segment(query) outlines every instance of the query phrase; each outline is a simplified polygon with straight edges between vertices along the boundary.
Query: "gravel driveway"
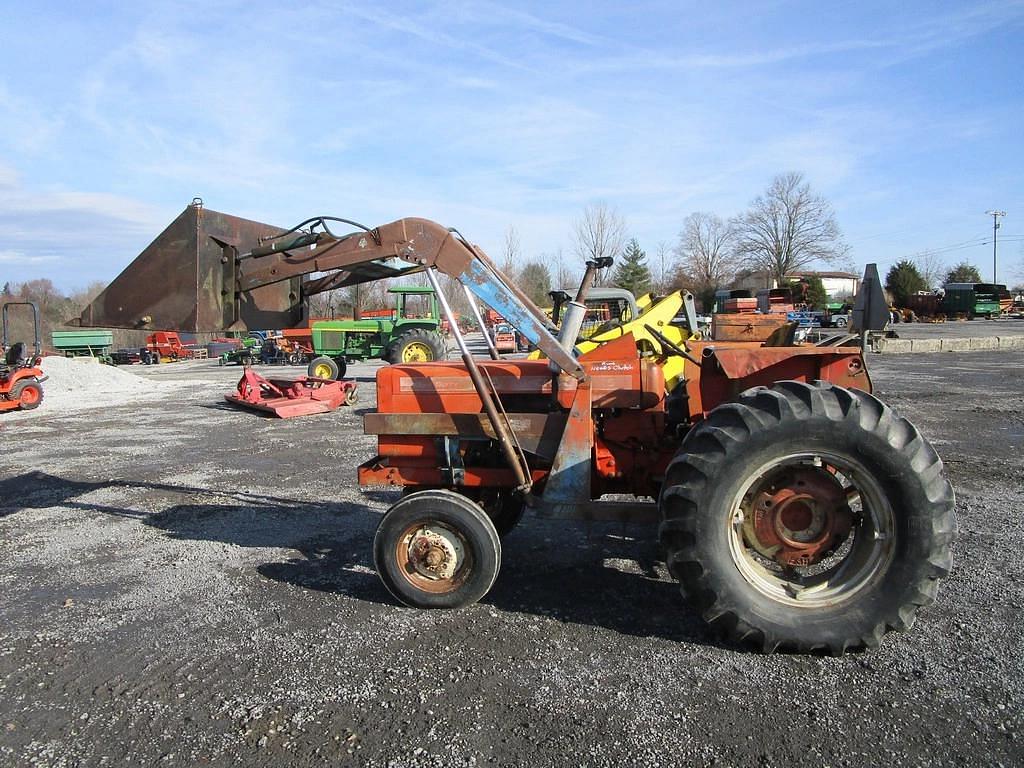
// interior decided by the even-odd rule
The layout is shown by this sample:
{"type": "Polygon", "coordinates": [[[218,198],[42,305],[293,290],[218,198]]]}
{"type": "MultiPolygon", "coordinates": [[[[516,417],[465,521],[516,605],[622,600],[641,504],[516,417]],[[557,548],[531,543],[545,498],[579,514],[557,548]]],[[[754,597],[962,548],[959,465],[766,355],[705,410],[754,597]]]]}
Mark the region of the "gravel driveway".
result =
{"type": "Polygon", "coordinates": [[[1024,355],[975,354],[871,357],[877,394],[917,424],[943,455],[958,495],[959,535],[953,573],[910,633],[887,636],[879,650],[839,658],[751,654],[722,646],[708,634],[667,577],[652,530],[638,526],[565,524],[528,519],[505,540],[503,571],[484,603],[456,612],[422,612],[398,607],[374,575],[370,553],[373,531],[395,494],[360,494],[354,486],[355,466],[373,454],[374,441],[362,435],[359,410],[373,404],[373,364],[351,366],[360,383],[360,408],[283,422],[233,410],[219,402],[241,371],[201,362],[133,370],[155,384],[142,400],[127,392],[117,405],[0,417],[0,764],[69,766],[136,763],[170,765],[660,765],[1018,765],[1024,763],[1021,739],[1024,650],[1021,633],[1024,479],[1024,355]]]}

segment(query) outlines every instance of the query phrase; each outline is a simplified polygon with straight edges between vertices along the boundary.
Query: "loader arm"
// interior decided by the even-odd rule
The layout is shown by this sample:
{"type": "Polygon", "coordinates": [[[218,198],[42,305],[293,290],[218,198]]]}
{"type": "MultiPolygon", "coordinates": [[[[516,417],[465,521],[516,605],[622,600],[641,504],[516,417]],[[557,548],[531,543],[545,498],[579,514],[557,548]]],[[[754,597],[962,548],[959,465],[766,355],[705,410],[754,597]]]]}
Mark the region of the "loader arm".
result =
{"type": "MultiPolygon", "coordinates": [[[[576,358],[575,339],[585,314],[583,302],[598,270],[610,265],[610,258],[589,262],[578,293],[556,338],[552,324],[530,299],[509,281],[485,254],[456,231],[422,218],[405,218],[372,229],[346,219],[315,217],[287,230],[206,210],[198,198],[72,322],[77,325],[203,331],[226,329],[241,330],[268,319],[294,316],[305,295],[408,273],[425,272],[447,318],[467,371],[514,478],[516,491],[528,494],[532,485],[530,470],[496,394],[467,347],[437,275],[453,277],[464,289],[502,315],[549,359],[553,392],[564,388],[589,390],[589,375],[576,358]],[[333,221],[358,230],[339,236],[330,230],[333,221]],[[567,375],[564,386],[558,374],[567,375]]],[[[577,416],[589,424],[589,407],[577,416]]]]}
{"type": "Polygon", "coordinates": [[[68,324],[83,327],[105,327],[200,332],[289,326],[302,320],[304,297],[332,289],[423,271],[442,273],[457,280],[478,299],[498,311],[562,371],[581,381],[585,375],[570,345],[561,345],[549,320],[530,299],[507,279],[485,253],[455,231],[423,218],[404,218],[372,229],[346,219],[315,216],[288,230],[208,210],[197,199],[90,304],[68,324]],[[339,235],[329,229],[336,221],[358,231],[339,235]]]}
{"type": "Polygon", "coordinates": [[[317,273],[334,273],[303,284],[303,295],[379,279],[376,272],[366,266],[398,262],[392,267],[404,274],[433,270],[456,279],[480,300],[500,313],[564,372],[578,379],[584,378],[583,370],[571,350],[562,346],[544,314],[520,289],[511,283],[481,249],[469,243],[458,233],[432,221],[419,218],[405,218],[378,227],[340,236],[332,234],[323,218],[303,222],[303,230],[294,230],[269,238],[246,253],[235,255],[235,292],[224,299],[239,303],[243,293],[292,278],[317,273]]]}

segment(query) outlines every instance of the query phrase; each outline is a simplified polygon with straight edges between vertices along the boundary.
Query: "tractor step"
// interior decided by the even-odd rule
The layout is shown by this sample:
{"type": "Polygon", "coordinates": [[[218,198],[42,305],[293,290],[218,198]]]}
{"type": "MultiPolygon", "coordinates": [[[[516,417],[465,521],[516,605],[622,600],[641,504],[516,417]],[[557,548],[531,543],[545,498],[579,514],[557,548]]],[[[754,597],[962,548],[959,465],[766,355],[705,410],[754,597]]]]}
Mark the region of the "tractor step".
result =
{"type": "Polygon", "coordinates": [[[304,376],[293,380],[267,379],[247,367],[238,384],[236,392],[225,395],[226,401],[234,405],[267,413],[281,419],[330,412],[343,405],[353,405],[357,399],[357,383],[352,380],[335,381],[304,376]]]}

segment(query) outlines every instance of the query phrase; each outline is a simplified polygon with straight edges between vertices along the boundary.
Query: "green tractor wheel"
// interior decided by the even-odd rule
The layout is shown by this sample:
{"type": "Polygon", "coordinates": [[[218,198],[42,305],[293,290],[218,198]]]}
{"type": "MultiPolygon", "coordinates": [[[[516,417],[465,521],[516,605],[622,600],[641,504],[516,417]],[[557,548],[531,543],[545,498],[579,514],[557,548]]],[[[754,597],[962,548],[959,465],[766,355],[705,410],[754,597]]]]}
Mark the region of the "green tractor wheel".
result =
{"type": "Polygon", "coordinates": [[[444,359],[445,355],[445,344],[438,333],[418,328],[407,331],[390,343],[383,358],[391,364],[403,363],[415,363],[428,362],[444,359]]]}
{"type": "Polygon", "coordinates": [[[344,374],[345,368],[343,357],[341,366],[336,359],[324,356],[318,356],[311,361],[307,370],[308,377],[331,380],[339,380],[344,374]]]}

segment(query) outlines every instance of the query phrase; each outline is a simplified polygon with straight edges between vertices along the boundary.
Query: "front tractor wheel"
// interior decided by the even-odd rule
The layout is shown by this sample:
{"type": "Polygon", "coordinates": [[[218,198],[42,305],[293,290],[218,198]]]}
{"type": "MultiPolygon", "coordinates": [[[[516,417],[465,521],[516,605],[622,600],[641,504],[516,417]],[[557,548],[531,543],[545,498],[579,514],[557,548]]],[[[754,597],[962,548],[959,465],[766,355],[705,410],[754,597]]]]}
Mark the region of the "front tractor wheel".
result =
{"type": "Polygon", "coordinates": [[[660,533],[670,569],[706,621],[729,639],[768,652],[781,648],[802,652],[821,650],[836,654],[852,648],[876,647],[885,631],[909,629],[919,608],[933,602],[938,580],[947,575],[951,564],[949,546],[955,534],[954,495],[937,454],[914,426],[869,394],[821,383],[783,382],[746,391],[734,402],[717,408],[687,436],[667,473],[660,502],[662,520],[660,533]]]}
{"type": "Polygon", "coordinates": [[[311,361],[307,369],[307,374],[309,377],[334,381],[338,380],[343,374],[340,366],[334,359],[324,356],[318,356],[311,361]]]}
{"type": "Polygon", "coordinates": [[[422,608],[456,608],[477,602],[489,591],[498,573],[501,557],[500,540],[492,522],[478,505],[460,494],[445,490],[426,490],[405,496],[387,511],[377,530],[374,542],[374,560],[378,574],[392,595],[407,606],[422,608]]]}
{"type": "Polygon", "coordinates": [[[34,381],[23,381],[14,385],[9,396],[13,400],[17,401],[19,410],[31,410],[39,407],[43,399],[43,391],[41,385],[34,381]]]}

